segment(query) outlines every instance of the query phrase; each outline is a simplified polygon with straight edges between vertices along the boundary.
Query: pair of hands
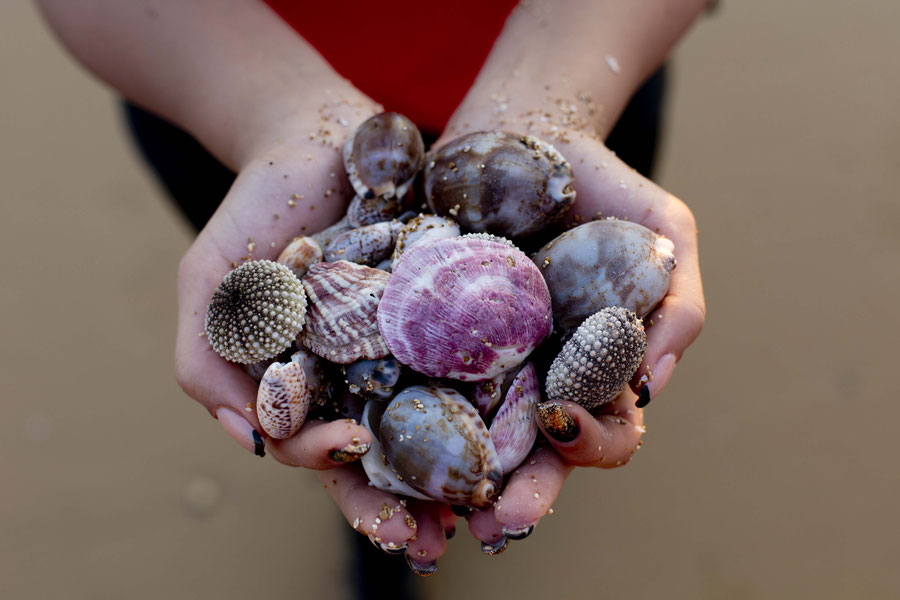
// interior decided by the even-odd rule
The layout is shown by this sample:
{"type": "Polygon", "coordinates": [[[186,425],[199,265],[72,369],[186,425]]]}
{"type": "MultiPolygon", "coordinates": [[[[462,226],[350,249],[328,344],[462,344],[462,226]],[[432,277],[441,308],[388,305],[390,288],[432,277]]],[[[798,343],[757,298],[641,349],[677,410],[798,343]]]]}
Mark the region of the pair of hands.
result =
{"type": "MultiPolygon", "coordinates": [[[[256,383],[241,368],[218,357],[202,334],[208,300],[226,273],[245,258],[274,259],[293,237],[321,230],[341,217],[352,192],[343,170],[340,149],[346,136],[362,121],[381,109],[367,100],[330,99],[317,112],[288,119],[278,131],[285,132],[257,145],[247,158],[224,202],[184,257],[178,273],[179,310],[175,374],[184,391],[203,405],[243,447],[260,455],[263,445],[278,462],[313,469],[352,527],[389,552],[406,554],[413,569],[426,574],[446,549],[448,535],[454,530],[457,517],[446,504],[405,500],[369,486],[361,465],[351,464],[368,449],[372,434],[354,421],[310,421],[294,436],[285,440],[264,439],[255,411],[256,383]]],[[[595,137],[574,131],[559,139],[548,139],[569,159],[575,173],[577,197],[571,214],[588,220],[599,214],[635,221],[673,240],[677,262],[666,298],[647,319],[648,351],[631,387],[637,391],[646,381],[651,396],[658,395],[667,383],[677,360],[699,333],[705,312],[697,255],[696,227],[692,214],[682,202],[624,164],[595,137]]],[[[550,509],[573,466],[617,467],[627,462],[639,446],[643,428],[643,409],[636,406],[637,395],[630,388],[593,416],[577,405],[549,406],[541,425],[545,437],[510,477],[495,507],[467,516],[470,531],[490,554],[501,550],[509,538],[523,538],[550,509]]],[[[497,124],[489,113],[462,112],[465,103],[436,145],[472,130],[498,128],[537,135],[526,122],[497,124]]]]}

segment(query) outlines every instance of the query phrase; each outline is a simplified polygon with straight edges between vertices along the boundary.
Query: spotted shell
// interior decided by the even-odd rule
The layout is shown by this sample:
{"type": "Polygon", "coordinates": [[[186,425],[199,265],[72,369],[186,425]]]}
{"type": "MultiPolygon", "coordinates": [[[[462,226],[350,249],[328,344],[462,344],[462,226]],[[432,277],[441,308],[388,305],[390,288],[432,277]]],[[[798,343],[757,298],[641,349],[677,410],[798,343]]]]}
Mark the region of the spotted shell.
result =
{"type": "Polygon", "coordinates": [[[332,391],[332,387],[324,368],[326,363],[323,359],[304,348],[298,348],[290,357],[291,361],[300,365],[303,369],[309,389],[310,403],[313,405],[323,406],[331,399],[332,391]]]}
{"type": "Polygon", "coordinates": [[[355,196],[348,206],[346,217],[348,223],[351,227],[356,228],[395,219],[401,213],[402,205],[399,198],[386,198],[382,197],[364,198],[360,196],[355,196]]]}
{"type": "Polygon", "coordinates": [[[304,324],[306,309],[306,296],[300,282],[286,266],[267,260],[247,262],[228,273],[210,299],[205,320],[205,331],[210,344],[219,355],[230,361],[242,364],[251,364],[276,356],[288,347],[304,324]]]}
{"type": "Polygon", "coordinates": [[[461,394],[450,388],[441,386],[413,386],[402,391],[390,402],[381,419],[379,437],[387,459],[410,486],[436,500],[476,508],[485,508],[491,505],[495,494],[499,491],[502,473],[500,461],[487,428],[473,407],[461,394]]]}
{"type": "Polygon", "coordinates": [[[641,363],[646,347],[646,336],[642,322],[634,313],[622,307],[607,307],[591,316],[582,323],[566,343],[551,365],[546,377],[546,393],[550,400],[576,402],[589,410],[613,399],[623,390],[641,363]]]}
{"type": "Polygon", "coordinates": [[[287,363],[276,362],[269,366],[260,383],[258,390],[256,406],[260,424],[268,435],[277,439],[285,439],[297,433],[305,420],[309,404],[309,388],[302,365],[292,361],[287,363]]]}
{"type": "Polygon", "coordinates": [[[346,214],[342,219],[325,229],[310,236],[322,249],[327,248],[331,241],[343,233],[349,231],[354,228],[351,224],[346,214]]]}
{"type": "Polygon", "coordinates": [[[429,214],[421,214],[408,221],[398,234],[397,241],[393,252],[392,267],[395,266],[401,255],[416,242],[425,240],[438,239],[446,237],[456,237],[460,235],[460,227],[451,219],[429,214]]]}
{"type": "Polygon", "coordinates": [[[277,259],[277,262],[290,268],[296,277],[302,278],[312,265],[322,261],[323,255],[322,249],[317,242],[313,238],[306,236],[302,236],[294,239],[282,252],[277,259]]]}
{"type": "Polygon", "coordinates": [[[395,220],[368,225],[345,232],[334,238],[325,250],[325,261],[332,262],[343,260],[372,267],[391,255],[403,224],[395,220]]]}
{"type": "Polygon", "coordinates": [[[363,358],[374,359],[384,357],[390,353],[380,333],[376,319],[376,310],[390,275],[383,271],[345,261],[325,262],[312,266],[301,282],[310,301],[306,326],[300,334],[300,342],[316,354],[334,363],[348,364],[363,358]]]}
{"type": "Polygon", "coordinates": [[[379,196],[386,198],[402,198],[405,194],[424,162],[424,144],[420,133],[414,124],[405,116],[395,113],[381,113],[370,118],[361,124],[345,144],[343,150],[343,159],[346,172],[355,191],[361,198],[373,198],[379,196]]]}
{"type": "Polygon", "coordinates": [[[506,394],[504,401],[491,423],[489,432],[498,454],[503,472],[509,473],[522,462],[529,453],[537,437],[536,409],[540,401],[540,386],[533,363],[527,363],[516,376],[506,394]]]}
{"type": "Polygon", "coordinates": [[[430,497],[412,488],[404,481],[404,477],[390,464],[379,441],[381,416],[387,406],[385,402],[373,399],[366,402],[360,422],[372,433],[372,441],[369,451],[362,457],[360,461],[367,476],[372,485],[380,490],[424,500],[431,500],[430,497]]]}
{"type": "Polygon", "coordinates": [[[472,133],[456,139],[428,155],[424,172],[424,189],[428,205],[436,214],[453,217],[463,228],[476,232],[488,232],[515,239],[536,233],[560,219],[574,201],[573,176],[571,166],[554,147],[533,137],[505,132],[494,131],[472,133]]]}
{"type": "Polygon", "coordinates": [[[519,365],[550,333],[552,326],[550,296],[539,270],[521,251],[496,242],[480,239],[444,238],[420,242],[406,252],[388,281],[377,313],[379,328],[392,354],[412,369],[433,377],[444,377],[466,381],[483,381],[519,365]]]}
{"type": "Polygon", "coordinates": [[[585,223],[562,234],[543,247],[534,258],[546,281],[553,299],[554,318],[561,329],[568,330],[576,327],[590,315],[607,306],[622,306],[642,317],[647,315],[662,299],[668,290],[671,270],[675,267],[674,246],[670,240],[638,224],[620,220],[608,219],[585,223]]]}

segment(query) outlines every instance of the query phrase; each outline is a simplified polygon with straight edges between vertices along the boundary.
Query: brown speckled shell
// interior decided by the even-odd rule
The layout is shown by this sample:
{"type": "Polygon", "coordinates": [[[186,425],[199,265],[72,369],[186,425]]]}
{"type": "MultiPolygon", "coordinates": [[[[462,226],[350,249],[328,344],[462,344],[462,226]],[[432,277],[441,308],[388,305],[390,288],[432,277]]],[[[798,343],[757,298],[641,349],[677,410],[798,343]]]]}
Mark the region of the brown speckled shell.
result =
{"type": "Polygon", "coordinates": [[[374,266],[389,256],[393,252],[397,237],[404,224],[394,220],[364,226],[345,232],[334,238],[325,250],[324,259],[329,262],[344,260],[355,263],[370,266],[374,266]]]}
{"type": "Polygon", "coordinates": [[[287,363],[274,363],[269,366],[260,383],[258,390],[256,408],[260,423],[267,434],[275,439],[285,439],[297,433],[305,420],[309,404],[309,388],[302,365],[292,361],[287,363]]]}
{"type": "Polygon", "coordinates": [[[323,255],[322,249],[316,240],[307,236],[302,236],[294,239],[282,252],[277,259],[278,263],[287,266],[298,278],[302,278],[312,265],[322,261],[323,255]]]}

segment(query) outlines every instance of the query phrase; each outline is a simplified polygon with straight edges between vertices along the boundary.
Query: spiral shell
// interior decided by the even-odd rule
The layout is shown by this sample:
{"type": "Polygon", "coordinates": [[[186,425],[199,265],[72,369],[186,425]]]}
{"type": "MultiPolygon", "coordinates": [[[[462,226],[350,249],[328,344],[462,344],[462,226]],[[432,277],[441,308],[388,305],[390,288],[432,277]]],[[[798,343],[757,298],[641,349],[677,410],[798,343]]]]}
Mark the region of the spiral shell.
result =
{"type": "Polygon", "coordinates": [[[460,233],[460,228],[455,222],[448,218],[427,214],[421,214],[409,220],[399,232],[393,254],[392,269],[404,252],[416,242],[447,237],[458,237],[460,233]]]}
{"type": "Polygon", "coordinates": [[[460,394],[451,388],[435,386],[413,386],[402,391],[392,400],[386,409],[380,423],[380,439],[386,457],[410,486],[434,499],[452,504],[483,508],[490,506],[495,495],[499,491],[502,473],[499,459],[487,428],[470,403],[460,394]]]}
{"type": "Polygon", "coordinates": [[[316,241],[312,237],[302,236],[294,239],[282,252],[277,259],[277,262],[286,266],[292,271],[297,278],[302,278],[312,265],[322,261],[323,255],[322,249],[316,241]]]}
{"type": "Polygon", "coordinates": [[[374,266],[392,254],[399,233],[404,225],[398,221],[390,221],[368,225],[342,233],[331,241],[325,251],[325,261],[332,262],[343,260],[369,266],[374,266]]]}
{"type": "Polygon", "coordinates": [[[385,198],[381,197],[365,198],[356,195],[348,207],[346,215],[347,222],[351,227],[355,228],[391,220],[401,214],[402,206],[399,198],[385,198]]]}
{"type": "Polygon", "coordinates": [[[405,194],[424,162],[424,145],[421,135],[415,125],[405,116],[395,113],[381,113],[370,118],[361,124],[344,145],[343,157],[346,173],[356,193],[363,198],[373,198],[379,196],[386,198],[402,198],[405,194]]]}
{"type": "Polygon", "coordinates": [[[303,326],[306,312],[306,297],[300,282],[286,266],[267,260],[247,262],[227,274],[211,298],[208,306],[205,323],[206,334],[213,349],[221,356],[233,362],[244,364],[251,364],[276,356],[288,347],[303,326]]]}
{"type": "Polygon", "coordinates": [[[261,425],[268,435],[277,439],[285,439],[297,433],[305,420],[309,404],[309,388],[302,365],[292,361],[287,363],[276,362],[269,366],[260,383],[256,401],[257,415],[261,425]]]}
{"type": "Polygon", "coordinates": [[[301,343],[318,355],[338,364],[348,364],[362,358],[375,359],[388,355],[389,351],[380,333],[376,319],[376,311],[387,281],[390,275],[383,271],[345,261],[340,261],[333,263],[320,263],[311,267],[302,282],[310,301],[306,325],[299,338],[301,343]]]}
{"type": "Polygon", "coordinates": [[[516,376],[505,397],[504,401],[490,425],[489,432],[498,454],[503,472],[509,473],[522,462],[531,450],[537,435],[536,411],[540,398],[540,387],[535,368],[532,363],[527,363],[516,376]]]}
{"type": "Polygon", "coordinates": [[[620,220],[608,219],[585,223],[564,233],[543,247],[534,258],[546,281],[552,297],[554,317],[558,326],[565,330],[576,327],[590,315],[607,306],[622,306],[642,317],[646,315],[662,300],[668,289],[671,270],[675,267],[674,246],[670,240],[638,224],[620,220]]]}
{"type": "Polygon", "coordinates": [[[379,328],[392,354],[404,364],[426,375],[470,381],[481,381],[518,366],[547,336],[553,326],[549,293],[538,269],[521,251],[492,241],[469,238],[444,238],[437,240],[420,242],[407,251],[388,280],[377,314],[379,328]]]}
{"type": "Polygon", "coordinates": [[[613,399],[623,390],[641,363],[646,347],[646,336],[642,322],[634,313],[622,307],[608,307],[591,316],[580,325],[551,365],[546,377],[546,392],[550,400],[575,402],[588,409],[592,409],[613,399]]]}
{"type": "Polygon", "coordinates": [[[533,137],[505,132],[474,132],[456,139],[429,155],[424,174],[424,190],[429,207],[438,215],[451,215],[462,227],[475,232],[488,232],[515,239],[536,233],[560,219],[574,201],[573,176],[571,166],[554,147],[533,137]]]}

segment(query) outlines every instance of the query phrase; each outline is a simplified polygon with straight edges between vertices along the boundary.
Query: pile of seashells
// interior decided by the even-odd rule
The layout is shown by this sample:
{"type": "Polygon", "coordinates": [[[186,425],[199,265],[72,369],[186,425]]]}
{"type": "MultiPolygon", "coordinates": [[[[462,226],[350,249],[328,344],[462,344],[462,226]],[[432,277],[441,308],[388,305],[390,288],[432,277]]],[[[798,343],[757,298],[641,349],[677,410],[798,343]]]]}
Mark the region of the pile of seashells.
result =
{"type": "Polygon", "coordinates": [[[361,462],[373,486],[397,494],[475,508],[489,507],[500,491],[504,477],[525,459],[537,438],[536,406],[543,399],[576,402],[591,409],[611,400],[623,390],[642,361],[647,341],[641,319],[665,296],[675,261],[671,241],[637,224],[611,219],[588,222],[562,233],[562,219],[575,198],[571,165],[552,146],[532,137],[502,132],[481,132],[465,135],[426,155],[422,138],[413,123],[401,115],[385,112],[368,119],[346,142],[343,155],[347,175],[357,195],[339,223],[313,236],[294,238],[276,261],[249,261],[228,274],[210,301],[205,326],[211,346],[226,359],[240,364],[260,382],[256,408],[265,433],[277,439],[295,435],[309,414],[324,418],[355,417],[372,432],[374,442],[361,462]],[[410,212],[413,182],[420,171],[428,215],[410,212]]]}

